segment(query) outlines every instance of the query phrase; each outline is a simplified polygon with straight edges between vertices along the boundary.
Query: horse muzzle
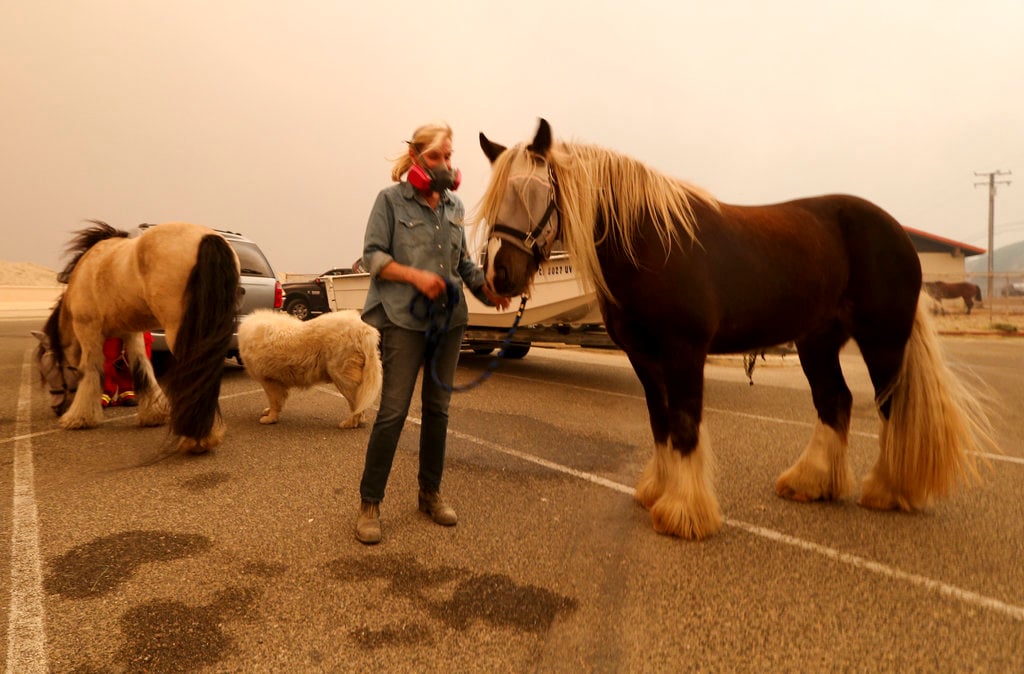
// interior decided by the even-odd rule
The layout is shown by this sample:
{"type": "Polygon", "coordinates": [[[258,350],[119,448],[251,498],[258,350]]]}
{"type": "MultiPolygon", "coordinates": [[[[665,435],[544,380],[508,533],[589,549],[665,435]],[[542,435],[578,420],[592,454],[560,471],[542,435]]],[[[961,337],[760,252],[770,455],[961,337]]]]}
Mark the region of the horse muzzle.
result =
{"type": "Polygon", "coordinates": [[[495,293],[509,298],[526,293],[533,276],[539,268],[535,257],[529,250],[517,245],[509,245],[505,242],[492,239],[486,266],[487,279],[495,293]]]}
{"type": "Polygon", "coordinates": [[[56,392],[50,391],[50,407],[58,418],[62,416],[70,407],[72,398],[71,395],[62,391],[56,392]]]}

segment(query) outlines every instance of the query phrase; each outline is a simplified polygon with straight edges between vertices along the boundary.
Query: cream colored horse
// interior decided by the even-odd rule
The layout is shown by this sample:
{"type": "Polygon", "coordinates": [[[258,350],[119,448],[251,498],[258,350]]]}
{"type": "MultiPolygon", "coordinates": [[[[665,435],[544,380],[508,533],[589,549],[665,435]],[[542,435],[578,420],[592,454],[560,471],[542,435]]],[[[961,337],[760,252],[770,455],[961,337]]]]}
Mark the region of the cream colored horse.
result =
{"type": "MultiPolygon", "coordinates": [[[[225,430],[217,404],[223,365],[233,332],[239,285],[239,262],[233,250],[223,237],[207,227],[184,223],[161,224],[149,228],[135,238],[102,222],[94,221],[92,227],[78,231],[67,251],[73,258],[57,278],[68,286],[45,325],[35,359],[44,381],[51,382],[73,371],[80,380],[70,405],[59,418],[64,429],[94,428],[102,420],[101,392],[104,339],[117,336],[124,341],[127,360],[135,381],[140,425],[160,425],[170,420],[172,433],[179,437],[179,449],[200,454],[220,444],[225,430]],[[158,384],[145,351],[142,332],[162,329],[176,361],[166,380],[166,397],[158,384]]],[[[63,405],[53,407],[59,414],[63,405]]]]}

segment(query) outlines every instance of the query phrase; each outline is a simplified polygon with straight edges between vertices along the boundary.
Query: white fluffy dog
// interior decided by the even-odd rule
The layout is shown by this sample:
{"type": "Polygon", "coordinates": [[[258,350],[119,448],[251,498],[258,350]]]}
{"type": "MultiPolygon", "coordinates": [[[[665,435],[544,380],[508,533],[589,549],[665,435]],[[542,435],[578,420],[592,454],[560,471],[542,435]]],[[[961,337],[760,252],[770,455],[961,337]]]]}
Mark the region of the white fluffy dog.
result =
{"type": "Polygon", "coordinates": [[[352,310],[326,313],[312,320],[304,322],[286,313],[266,309],[255,311],[242,320],[238,333],[239,350],[242,362],[252,378],[263,386],[271,406],[264,410],[259,420],[263,425],[276,423],[291,388],[308,388],[318,383],[332,382],[347,401],[352,415],[340,423],[340,428],[355,428],[360,425],[362,412],[375,402],[382,386],[382,368],[379,351],[379,331],[361,320],[359,312],[352,310]]]}

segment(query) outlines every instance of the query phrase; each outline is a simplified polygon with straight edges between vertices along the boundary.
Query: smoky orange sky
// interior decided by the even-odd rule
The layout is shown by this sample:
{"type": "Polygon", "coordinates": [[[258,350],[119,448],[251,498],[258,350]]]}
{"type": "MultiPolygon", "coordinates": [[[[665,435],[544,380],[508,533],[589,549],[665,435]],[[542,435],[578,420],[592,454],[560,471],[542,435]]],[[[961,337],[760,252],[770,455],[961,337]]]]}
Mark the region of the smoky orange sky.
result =
{"type": "Polygon", "coordinates": [[[574,0],[387,2],[228,0],[14,0],[0,3],[0,221],[4,234],[2,259],[58,266],[71,233],[93,218],[127,229],[141,222],[184,220],[244,233],[260,243],[277,272],[313,273],[352,263],[361,253],[364,226],[376,193],[390,182],[390,163],[416,125],[446,119],[455,129],[455,159],[465,176],[460,195],[471,210],[483,192],[490,169],[477,144],[478,131],[507,144],[529,139],[542,115],[560,138],[604,145],[706,188],[724,202],[765,203],[830,192],[847,192],[873,200],[909,226],[986,249],[988,197],[974,171],[1013,170],[996,198],[996,246],[1024,239],[1024,71],[1024,4],[1018,0],[869,0],[852,3],[804,0],[686,2],[574,0]]]}

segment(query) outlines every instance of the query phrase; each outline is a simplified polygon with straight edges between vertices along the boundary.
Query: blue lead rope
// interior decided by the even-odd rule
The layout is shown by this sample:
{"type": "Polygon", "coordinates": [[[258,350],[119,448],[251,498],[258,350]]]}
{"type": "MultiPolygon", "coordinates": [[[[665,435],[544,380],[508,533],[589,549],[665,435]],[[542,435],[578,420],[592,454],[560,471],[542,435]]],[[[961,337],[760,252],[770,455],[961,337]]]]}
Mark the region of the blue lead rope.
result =
{"type": "Polygon", "coordinates": [[[527,300],[526,294],[522,296],[521,303],[511,327],[504,340],[498,353],[488,364],[484,372],[476,379],[463,385],[453,386],[441,381],[436,371],[440,342],[449,329],[453,311],[460,301],[460,294],[458,286],[450,280],[446,280],[446,301],[431,300],[421,293],[417,293],[410,303],[410,312],[413,317],[427,320],[427,327],[425,337],[427,348],[433,351],[430,361],[430,373],[434,383],[448,392],[463,392],[475,388],[488,379],[503,358],[523,315],[527,300]],[[425,310],[420,311],[421,304],[426,306],[425,310]]]}

